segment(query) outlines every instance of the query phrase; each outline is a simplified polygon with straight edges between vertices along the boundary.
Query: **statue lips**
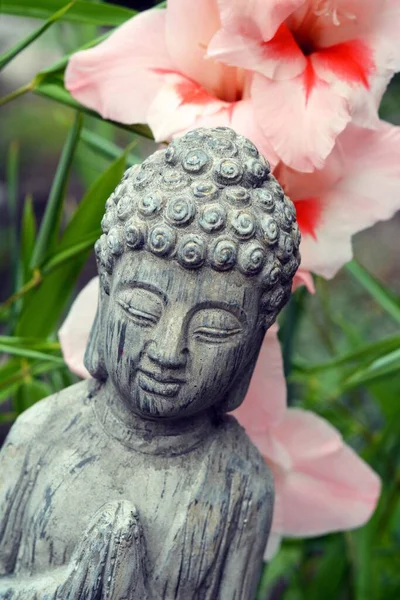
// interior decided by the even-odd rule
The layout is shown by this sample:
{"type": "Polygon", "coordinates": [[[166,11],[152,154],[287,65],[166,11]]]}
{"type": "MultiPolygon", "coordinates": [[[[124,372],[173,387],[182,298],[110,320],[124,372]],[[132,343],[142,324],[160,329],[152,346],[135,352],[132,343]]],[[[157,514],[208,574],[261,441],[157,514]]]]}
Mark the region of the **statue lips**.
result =
{"type": "Polygon", "coordinates": [[[167,397],[173,397],[177,395],[185,380],[174,377],[166,377],[160,373],[152,371],[148,371],[142,368],[138,368],[138,384],[144,391],[167,397]]]}

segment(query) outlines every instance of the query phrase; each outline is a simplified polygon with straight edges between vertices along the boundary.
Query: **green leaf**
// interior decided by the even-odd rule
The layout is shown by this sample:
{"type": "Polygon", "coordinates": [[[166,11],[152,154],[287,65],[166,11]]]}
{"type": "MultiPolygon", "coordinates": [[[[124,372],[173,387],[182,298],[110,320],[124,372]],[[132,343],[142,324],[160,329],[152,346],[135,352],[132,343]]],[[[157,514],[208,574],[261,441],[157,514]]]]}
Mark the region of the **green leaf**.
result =
{"type": "Polygon", "coordinates": [[[340,596],[340,592],[347,565],[343,536],[328,537],[324,545],[324,554],[315,561],[315,570],[312,578],[306,588],[306,596],[307,600],[337,600],[340,596]]]}
{"type": "Polygon", "coordinates": [[[355,388],[385,377],[387,377],[400,372],[400,347],[398,349],[378,358],[369,364],[367,368],[357,370],[343,382],[343,389],[347,390],[355,388]]]}
{"type": "MultiPolygon", "coordinates": [[[[0,55],[0,70],[4,68],[10,61],[28,46],[43,34],[50,26],[63,17],[74,4],[75,0],[66,5],[49,17],[45,23],[21,41],[17,43],[14,47],[0,55]]],[[[4,10],[4,3],[2,9],[4,10]]]]}
{"type": "MultiPolygon", "coordinates": [[[[49,72],[43,71],[37,75],[31,86],[33,92],[56,101],[102,120],[104,120],[98,113],[82,105],[73,98],[69,92],[65,89],[62,78],[62,73],[58,72],[49,72]]],[[[112,121],[106,120],[114,125],[123,129],[137,134],[148,139],[152,140],[153,138],[151,131],[146,125],[127,125],[112,121]]]]}
{"type": "Polygon", "coordinates": [[[0,351],[10,355],[18,356],[31,359],[40,360],[45,360],[56,363],[62,366],[66,366],[64,360],[60,357],[30,349],[13,346],[5,344],[0,343],[0,351]]]}
{"type": "Polygon", "coordinates": [[[20,250],[22,274],[22,285],[27,282],[30,277],[31,272],[30,265],[35,244],[37,227],[36,220],[33,208],[33,201],[31,196],[27,196],[25,199],[23,210],[21,225],[21,235],[20,250]]]}
{"type": "Polygon", "coordinates": [[[17,391],[13,402],[16,414],[20,414],[24,411],[43,398],[52,394],[52,388],[45,382],[34,379],[30,381],[22,384],[17,391]]]}
{"type": "Polygon", "coordinates": [[[398,298],[380,282],[373,276],[361,265],[354,260],[346,264],[346,268],[383,309],[388,314],[398,323],[400,324],[400,303],[398,298]]]}
{"type": "Polygon", "coordinates": [[[74,154],[79,138],[82,121],[82,116],[77,113],[74,123],[69,132],[58,164],[57,169],[52,185],[42,222],[33,253],[30,265],[32,269],[42,264],[54,242],[57,238],[61,213],[65,191],[70,172],[74,154]]]}
{"type": "MultiPolygon", "coordinates": [[[[18,260],[17,239],[17,233],[18,229],[17,224],[18,188],[18,178],[19,148],[18,143],[14,141],[10,145],[7,157],[7,167],[6,171],[7,175],[7,199],[10,222],[10,228],[9,245],[8,249],[11,256],[11,262],[12,272],[16,274],[16,268],[18,260]]],[[[17,283],[14,280],[14,285],[17,283]]]]}
{"type": "Polygon", "coordinates": [[[91,235],[100,233],[100,222],[105,210],[105,203],[120,181],[125,170],[126,160],[126,155],[129,149],[129,146],[127,151],[123,152],[93,184],[84,196],[65,230],[61,241],[58,247],[58,252],[63,251],[78,243],[82,243],[91,235]]]}
{"type": "Polygon", "coordinates": [[[48,272],[40,286],[31,295],[23,310],[15,332],[23,336],[46,337],[52,332],[60,319],[63,311],[75,285],[77,278],[87,259],[93,244],[88,241],[93,234],[91,242],[95,241],[100,233],[96,228],[99,224],[104,211],[105,202],[120,180],[123,174],[125,166],[125,153],[110,166],[91,187],[85,195],[65,231],[57,247],[57,252],[49,257],[43,268],[48,272]],[[48,271],[53,261],[53,271],[48,271]],[[77,246],[82,243],[81,249],[77,246]]]}
{"type": "MultiPolygon", "coordinates": [[[[120,147],[109,140],[83,127],[81,134],[81,139],[87,146],[106,159],[113,160],[117,159],[123,151],[120,147]]],[[[140,162],[140,157],[128,152],[126,158],[127,166],[131,166],[140,162]]]]}
{"type": "Polygon", "coordinates": [[[27,378],[30,378],[40,374],[47,373],[61,368],[65,368],[65,364],[61,366],[57,363],[46,361],[37,362],[30,364],[24,359],[13,359],[0,368],[0,402],[1,402],[11,397],[12,395],[27,378]]]}
{"type": "Polygon", "coordinates": [[[382,356],[395,350],[400,347],[400,335],[391,337],[368,344],[364,344],[362,348],[335,358],[327,362],[311,365],[303,361],[297,360],[294,364],[297,370],[302,373],[309,375],[320,373],[341,367],[350,367],[356,364],[358,368],[361,364],[368,365],[372,361],[378,359],[382,356]]]}
{"type": "Polygon", "coordinates": [[[58,252],[54,255],[43,265],[42,272],[45,275],[50,273],[64,263],[82,254],[82,253],[92,249],[96,241],[102,233],[100,228],[90,234],[82,241],[72,244],[69,246],[58,252]]]}
{"type": "MultiPolygon", "coordinates": [[[[136,11],[116,5],[110,5],[105,3],[89,2],[82,0],[78,0],[67,13],[62,16],[62,20],[101,26],[116,26],[120,25],[137,14],[136,11]]],[[[61,9],[65,3],[63,0],[2,0],[1,8],[3,13],[36,18],[47,19],[55,12],[61,9]]]]}

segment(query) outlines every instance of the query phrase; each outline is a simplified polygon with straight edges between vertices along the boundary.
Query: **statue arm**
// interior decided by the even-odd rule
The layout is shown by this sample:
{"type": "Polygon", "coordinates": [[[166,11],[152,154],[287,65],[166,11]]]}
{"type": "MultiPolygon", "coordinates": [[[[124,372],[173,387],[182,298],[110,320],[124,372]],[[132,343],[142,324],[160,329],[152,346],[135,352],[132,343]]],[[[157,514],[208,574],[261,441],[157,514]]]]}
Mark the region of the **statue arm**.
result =
{"type": "Polygon", "coordinates": [[[271,526],[273,507],[273,481],[271,473],[264,468],[263,473],[264,477],[258,476],[259,481],[250,480],[241,499],[236,513],[232,517],[232,535],[227,557],[222,576],[219,595],[220,600],[254,600],[261,573],[263,558],[271,526]]]}
{"type": "Polygon", "coordinates": [[[11,429],[0,453],[0,576],[8,575],[13,573],[18,554],[23,529],[22,522],[37,475],[36,470],[32,470],[30,464],[30,457],[32,449],[32,444],[35,434],[35,427],[30,427],[29,415],[32,409],[19,417],[11,429]]]}

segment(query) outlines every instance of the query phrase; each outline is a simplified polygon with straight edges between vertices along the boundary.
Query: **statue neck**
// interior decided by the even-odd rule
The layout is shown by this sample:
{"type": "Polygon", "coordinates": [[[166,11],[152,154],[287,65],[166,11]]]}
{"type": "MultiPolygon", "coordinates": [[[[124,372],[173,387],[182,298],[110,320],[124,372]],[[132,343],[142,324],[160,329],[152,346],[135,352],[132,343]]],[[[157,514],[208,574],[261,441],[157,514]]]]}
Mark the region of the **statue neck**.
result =
{"type": "Polygon", "coordinates": [[[215,426],[215,419],[212,409],[192,416],[180,419],[158,419],[150,420],[133,413],[126,404],[119,396],[110,380],[109,380],[99,388],[94,401],[94,408],[96,415],[107,434],[133,450],[146,454],[174,456],[187,453],[198,447],[209,435],[215,426]]]}

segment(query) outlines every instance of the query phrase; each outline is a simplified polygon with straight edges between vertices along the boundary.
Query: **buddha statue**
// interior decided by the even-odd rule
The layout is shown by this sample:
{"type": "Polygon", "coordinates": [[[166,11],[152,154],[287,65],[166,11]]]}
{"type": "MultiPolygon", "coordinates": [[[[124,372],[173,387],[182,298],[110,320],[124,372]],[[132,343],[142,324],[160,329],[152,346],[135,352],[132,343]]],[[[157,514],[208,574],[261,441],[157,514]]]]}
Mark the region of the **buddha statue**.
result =
{"type": "Polygon", "coordinates": [[[274,480],[263,459],[231,413],[244,400],[264,335],[290,296],[292,279],[299,264],[300,237],[293,205],[270,172],[268,163],[250,141],[227,128],[195,129],[128,170],[107,202],[102,225],[103,234],[95,246],[101,285],[98,309],[84,360],[92,377],[35,404],[17,419],[0,454],[0,599],[12,600],[252,600],[255,595],[272,516],[274,480]]]}

